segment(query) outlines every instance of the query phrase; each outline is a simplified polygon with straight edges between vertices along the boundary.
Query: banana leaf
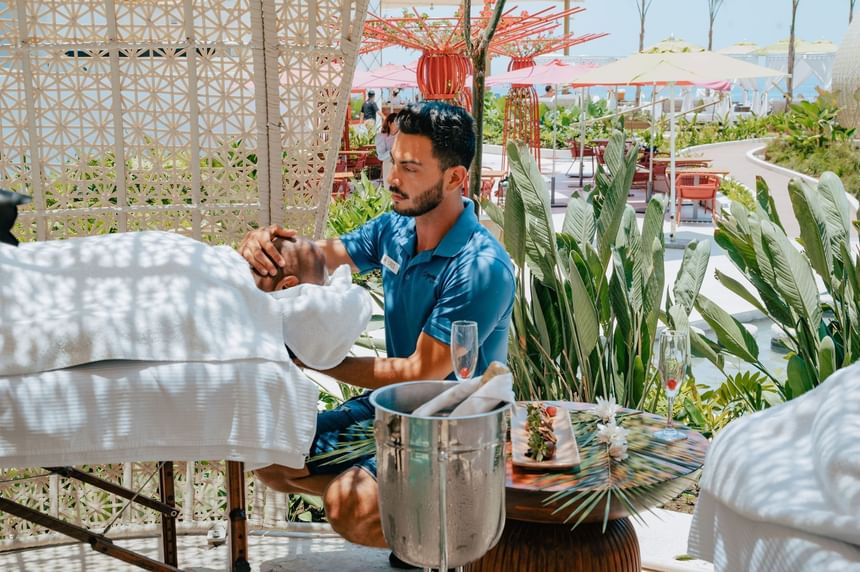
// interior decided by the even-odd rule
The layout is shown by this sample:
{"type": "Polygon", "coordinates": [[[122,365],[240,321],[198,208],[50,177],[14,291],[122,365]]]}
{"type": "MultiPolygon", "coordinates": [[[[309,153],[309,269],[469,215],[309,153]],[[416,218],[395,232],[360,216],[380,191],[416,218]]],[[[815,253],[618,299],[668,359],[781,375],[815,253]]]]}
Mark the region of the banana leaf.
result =
{"type": "Polygon", "coordinates": [[[599,326],[597,312],[591,298],[587,295],[587,291],[579,272],[575,270],[575,261],[571,260],[572,267],[570,274],[570,290],[573,313],[573,321],[572,325],[575,332],[575,342],[577,346],[580,363],[584,363],[597,345],[599,335],[599,326]]]}
{"type": "Polygon", "coordinates": [[[796,355],[789,360],[787,368],[787,381],[784,389],[786,394],[786,399],[793,399],[814,388],[816,384],[815,376],[809,363],[802,356],[796,355]]]}
{"type": "Polygon", "coordinates": [[[768,284],[776,285],[777,278],[769,252],[764,243],[762,235],[762,226],[766,224],[772,224],[767,221],[753,220],[750,224],[750,231],[751,243],[755,251],[758,273],[764,281],[768,284]]]}
{"type": "Polygon", "coordinates": [[[565,329],[558,301],[559,292],[547,287],[540,281],[532,280],[532,305],[538,304],[540,308],[539,312],[542,320],[539,330],[542,326],[545,333],[541,333],[541,339],[542,347],[546,349],[549,358],[555,360],[560,354],[564,346],[565,334],[565,329]]]}
{"type": "Polygon", "coordinates": [[[769,255],[775,275],[774,286],[785,298],[788,305],[800,316],[806,319],[809,327],[816,331],[822,318],[818,295],[818,289],[809,263],[800,252],[795,249],[780,228],[763,220],[761,227],[763,236],[769,255]]]}
{"type": "Polygon", "coordinates": [[[607,266],[626,205],[627,197],[635,170],[635,155],[624,156],[624,138],[623,133],[616,131],[611,136],[604,155],[607,167],[612,174],[607,183],[606,178],[595,182],[602,202],[597,222],[597,238],[599,258],[603,269],[607,266]]]}
{"type": "Polygon", "coordinates": [[[757,298],[742,284],[731,277],[725,274],[718,269],[715,269],[715,275],[717,279],[724,287],[744,300],[764,314],[768,315],[768,311],[762,302],[757,298]]]}
{"type": "Polygon", "coordinates": [[[815,191],[807,183],[792,179],[788,184],[789,194],[800,228],[800,234],[806,255],[815,271],[819,274],[830,290],[831,284],[831,277],[830,273],[833,265],[833,259],[825,212],[815,191]]]}
{"type": "Polygon", "coordinates": [[[772,196],[770,193],[769,188],[765,180],[760,176],[756,176],[756,196],[758,205],[766,214],[769,219],[775,224],[784,230],[783,226],[781,222],[772,196]]]}
{"type": "MultiPolygon", "coordinates": [[[[667,200],[661,195],[655,195],[647,204],[642,227],[641,240],[641,244],[646,245],[652,244],[655,238],[659,239],[662,245],[663,239],[663,223],[665,215],[667,200]]],[[[650,274],[652,270],[651,259],[647,256],[643,256],[643,263],[642,272],[646,279],[650,274]]]]}
{"type": "Polygon", "coordinates": [[[839,274],[846,259],[842,257],[842,245],[850,246],[850,215],[851,209],[847,199],[844,187],[840,179],[833,172],[825,172],[820,176],[817,190],[826,216],[825,218],[831,243],[830,245],[833,255],[833,259],[838,263],[834,273],[839,274]]]}
{"type": "Polygon", "coordinates": [[[690,327],[689,332],[691,351],[694,356],[707,359],[716,367],[724,373],[724,361],[719,344],[712,341],[699,334],[696,330],[690,327]]]}
{"type": "Polygon", "coordinates": [[[562,227],[562,231],[572,236],[580,245],[589,244],[593,241],[595,233],[594,209],[592,205],[581,197],[578,191],[569,200],[562,227]]]}
{"type": "Polygon", "coordinates": [[[758,363],[759,348],[754,338],[741,323],[716,304],[700,293],[697,297],[696,306],[702,316],[715,333],[720,344],[727,352],[740,358],[750,363],[758,363]]]}
{"type": "Polygon", "coordinates": [[[710,259],[711,246],[709,241],[696,242],[692,241],[685,249],[683,260],[674,284],[674,291],[675,303],[683,307],[688,315],[694,306],[695,298],[701,288],[710,259]]]}
{"type": "Polygon", "coordinates": [[[643,331],[641,335],[642,343],[641,353],[643,361],[647,364],[650,360],[650,353],[652,342],[656,334],[656,328],[660,313],[660,305],[665,278],[664,263],[664,248],[661,240],[655,238],[652,242],[652,271],[645,286],[643,309],[644,320],[643,331]]]}
{"type": "Polygon", "coordinates": [[[523,203],[514,180],[510,178],[508,183],[507,196],[503,213],[503,237],[504,245],[515,265],[519,268],[525,267],[526,247],[525,213],[523,203]]]}
{"type": "Polygon", "coordinates": [[[627,286],[623,283],[624,272],[619,254],[614,252],[613,259],[613,272],[609,284],[609,295],[611,307],[619,329],[624,332],[632,334],[633,326],[631,305],[627,295],[627,286]]]}
{"type": "Polygon", "coordinates": [[[518,145],[511,141],[508,145],[508,154],[511,171],[509,187],[513,181],[514,194],[518,194],[522,201],[525,215],[525,261],[532,273],[547,284],[553,283],[557,259],[556,244],[547,195],[544,181],[534,161],[523,161],[518,145]]]}

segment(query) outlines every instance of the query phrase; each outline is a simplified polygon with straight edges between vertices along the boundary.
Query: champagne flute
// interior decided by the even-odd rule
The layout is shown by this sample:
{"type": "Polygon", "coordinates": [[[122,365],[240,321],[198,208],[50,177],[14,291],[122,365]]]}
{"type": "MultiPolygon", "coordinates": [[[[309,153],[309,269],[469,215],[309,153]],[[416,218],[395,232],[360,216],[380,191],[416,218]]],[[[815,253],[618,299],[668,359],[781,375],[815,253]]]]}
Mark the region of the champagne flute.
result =
{"type": "Polygon", "coordinates": [[[453,370],[456,377],[460,382],[470,379],[474,374],[477,365],[478,355],[478,334],[477,323],[473,321],[454,321],[452,325],[450,346],[453,370]]]}
{"type": "Polygon", "coordinates": [[[689,356],[687,334],[672,330],[664,330],[660,338],[659,353],[659,372],[668,402],[667,428],[658,431],[653,435],[656,439],[669,442],[687,438],[685,433],[673,427],[673,406],[675,397],[686,375],[689,356]]]}

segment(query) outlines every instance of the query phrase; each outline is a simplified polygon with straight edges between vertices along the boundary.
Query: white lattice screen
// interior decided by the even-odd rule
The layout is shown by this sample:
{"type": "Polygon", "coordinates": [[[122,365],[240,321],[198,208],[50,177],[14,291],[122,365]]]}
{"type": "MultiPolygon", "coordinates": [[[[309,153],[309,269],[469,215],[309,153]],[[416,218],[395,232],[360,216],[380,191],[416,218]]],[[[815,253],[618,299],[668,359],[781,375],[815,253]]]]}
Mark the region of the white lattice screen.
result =
{"type": "MultiPolygon", "coordinates": [[[[235,243],[251,226],[277,221],[318,237],[322,234],[349,90],[368,0],[14,0],[0,2],[0,186],[34,196],[33,204],[22,208],[15,234],[26,241],[148,229],[174,230],[212,243],[235,243]]],[[[93,492],[62,478],[45,476],[32,480],[0,483],[1,494],[78,523],[99,527],[113,516],[121,504],[112,496],[93,492]]],[[[185,528],[223,517],[223,476],[220,465],[197,463],[178,470],[177,495],[185,528]]],[[[249,504],[254,526],[282,524],[287,503],[284,495],[264,495],[250,483],[249,504]]],[[[0,518],[0,531],[7,547],[44,541],[43,531],[15,519],[0,518]]],[[[106,478],[131,485],[140,483],[137,464],[98,467],[106,478]]],[[[130,510],[121,517],[127,531],[155,525],[151,514],[130,510]]],[[[14,479],[29,471],[0,470],[0,480],[14,479]]]]}
{"type": "MultiPolygon", "coordinates": [[[[106,532],[113,539],[150,533],[157,534],[160,530],[157,512],[128,504],[126,500],[74,480],[56,475],[49,475],[42,469],[0,469],[0,496],[99,533],[106,532]]],[[[224,462],[178,462],[174,464],[176,505],[180,511],[177,526],[180,533],[205,532],[213,522],[226,520],[224,462]]],[[[286,528],[289,500],[286,494],[274,492],[250,478],[246,492],[249,526],[253,529],[286,528]]],[[[157,463],[147,462],[82,467],[84,471],[157,499],[158,493],[157,463]]],[[[0,550],[17,549],[69,541],[68,537],[21,519],[0,513],[0,550]]]]}
{"type": "Polygon", "coordinates": [[[15,0],[0,3],[0,185],[34,196],[33,205],[23,208],[16,234],[23,240],[39,240],[131,230],[152,229],[173,230],[214,243],[234,242],[253,225],[276,221],[318,236],[322,233],[347,97],[368,0],[240,0],[215,2],[203,0],[15,0]]]}

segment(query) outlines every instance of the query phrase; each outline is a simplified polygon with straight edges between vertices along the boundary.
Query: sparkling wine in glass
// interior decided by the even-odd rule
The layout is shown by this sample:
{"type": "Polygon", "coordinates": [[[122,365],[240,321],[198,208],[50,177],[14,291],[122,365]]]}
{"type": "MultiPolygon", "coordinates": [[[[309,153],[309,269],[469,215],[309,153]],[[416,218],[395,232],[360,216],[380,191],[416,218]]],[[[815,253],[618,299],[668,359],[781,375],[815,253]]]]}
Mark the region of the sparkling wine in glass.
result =
{"type": "Polygon", "coordinates": [[[682,383],[685,379],[689,357],[689,349],[688,338],[686,334],[672,330],[664,330],[660,338],[658,369],[667,398],[668,402],[667,428],[657,431],[654,435],[658,440],[670,442],[687,438],[685,433],[673,427],[673,408],[674,400],[682,383]]]}
{"type": "Polygon", "coordinates": [[[454,321],[452,325],[450,349],[454,374],[460,382],[469,379],[474,375],[478,358],[478,334],[477,323],[473,321],[454,321]]]}

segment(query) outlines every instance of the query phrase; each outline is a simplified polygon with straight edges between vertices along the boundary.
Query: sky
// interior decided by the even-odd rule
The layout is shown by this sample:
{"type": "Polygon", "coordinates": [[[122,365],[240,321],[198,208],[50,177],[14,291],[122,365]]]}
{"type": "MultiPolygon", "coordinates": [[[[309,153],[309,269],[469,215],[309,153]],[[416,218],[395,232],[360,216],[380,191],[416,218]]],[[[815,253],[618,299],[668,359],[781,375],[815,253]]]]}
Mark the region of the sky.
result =
{"type": "MultiPolygon", "coordinates": [[[[572,17],[572,29],[575,34],[609,32],[610,36],[571,48],[574,55],[625,56],[638,51],[639,17],[635,0],[585,0],[576,4],[587,10],[572,17]]],[[[764,46],[788,37],[791,17],[791,0],[724,0],[715,24],[714,49],[719,49],[740,41],[752,41],[764,46]]],[[[707,46],[708,14],[708,0],[653,0],[646,19],[645,46],[651,45],[671,35],[702,46],[707,46]]],[[[796,25],[798,38],[811,41],[825,39],[840,44],[847,28],[849,0],[800,0],[796,25]]],[[[384,63],[404,63],[417,59],[419,53],[389,48],[383,55],[384,63]]],[[[555,6],[560,11],[562,3],[507,0],[507,7],[517,7],[532,12],[545,7],[555,6]]],[[[452,14],[451,7],[424,8],[420,11],[440,16],[452,14]]],[[[497,58],[493,71],[506,66],[507,58],[497,58]]],[[[385,9],[384,14],[397,15],[401,9],[385,9]]],[[[860,19],[860,1],[855,8],[855,16],[860,19]]]]}

